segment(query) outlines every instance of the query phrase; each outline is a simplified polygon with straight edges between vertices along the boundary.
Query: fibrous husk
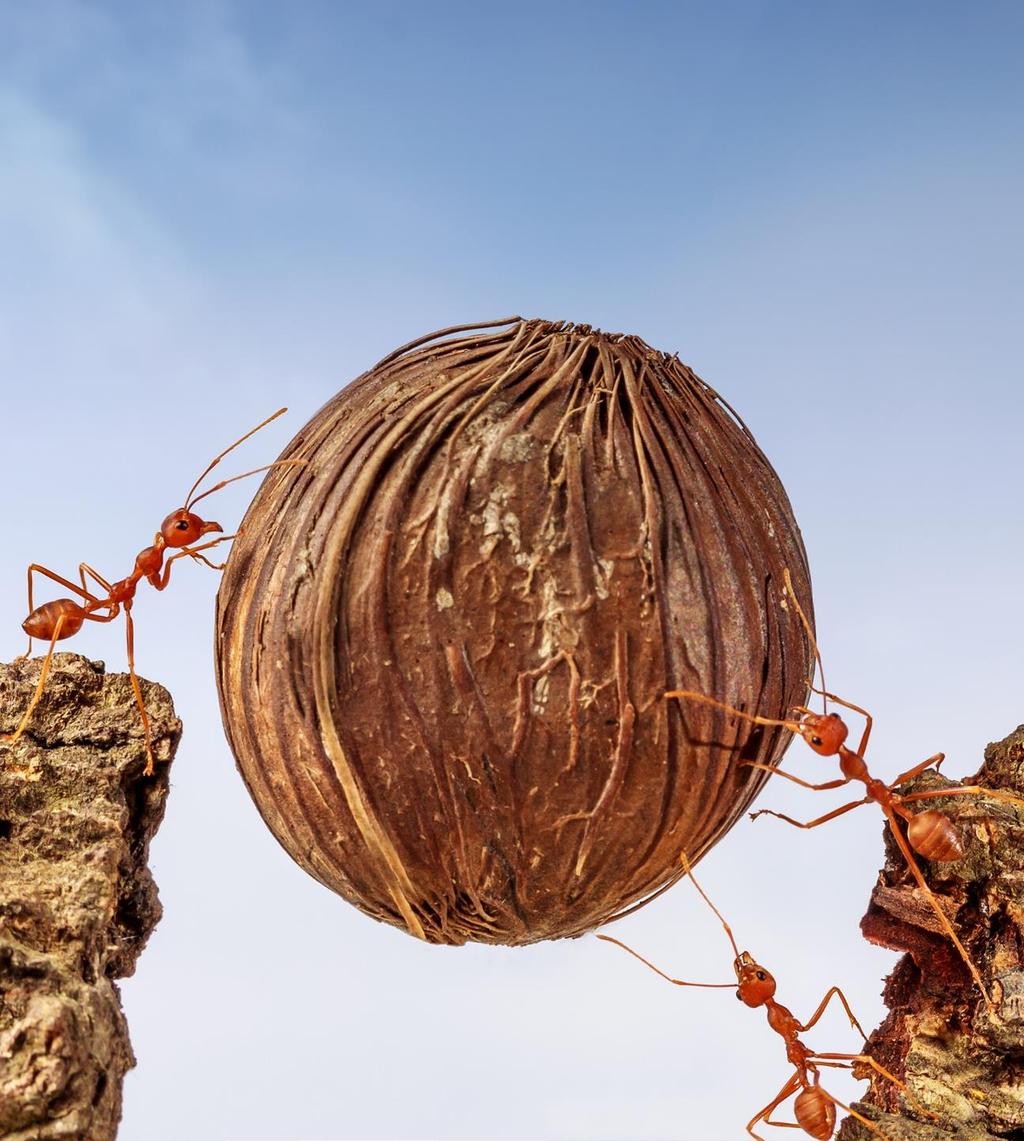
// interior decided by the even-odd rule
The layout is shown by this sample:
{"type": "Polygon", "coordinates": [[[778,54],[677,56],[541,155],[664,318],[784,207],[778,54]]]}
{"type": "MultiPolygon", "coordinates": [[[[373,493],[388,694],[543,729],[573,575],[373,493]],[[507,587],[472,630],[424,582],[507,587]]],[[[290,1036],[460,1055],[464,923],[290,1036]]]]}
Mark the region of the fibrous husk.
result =
{"type": "Polygon", "coordinates": [[[399,350],[331,399],[282,454],[307,463],[271,473],[244,519],[219,590],[218,677],[226,730],[248,788],[272,832],[306,870],[367,913],[430,941],[519,943],[581,933],[623,912],[679,877],[681,850],[697,860],[739,816],[765,775],[737,760],[777,761],[789,737],[781,728],[752,728],[705,706],[665,701],[666,689],[688,687],[774,718],[805,697],[810,661],[805,631],[784,605],[783,571],[789,567],[800,602],[811,611],[805,556],[786,494],[752,437],[718,395],[675,357],[655,351],[638,338],[558,323],[514,319],[499,326],[445,331],[399,350]]]}

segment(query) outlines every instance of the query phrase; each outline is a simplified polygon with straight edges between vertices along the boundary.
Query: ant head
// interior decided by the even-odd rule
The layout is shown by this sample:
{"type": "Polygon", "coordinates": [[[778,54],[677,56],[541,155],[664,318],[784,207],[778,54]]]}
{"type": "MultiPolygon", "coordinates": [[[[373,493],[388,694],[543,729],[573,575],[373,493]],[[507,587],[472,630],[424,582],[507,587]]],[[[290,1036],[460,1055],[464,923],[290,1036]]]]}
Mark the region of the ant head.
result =
{"type": "Polygon", "coordinates": [[[209,532],[220,532],[224,529],[216,522],[207,522],[183,506],[168,515],[161,525],[161,533],[166,546],[176,548],[187,546],[209,532]]]}
{"type": "Polygon", "coordinates": [[[772,998],[776,990],[776,983],[771,973],[754,961],[748,952],[743,952],[735,959],[734,966],[738,982],[737,997],[750,1007],[759,1007],[772,998]]]}
{"type": "Polygon", "coordinates": [[[817,753],[824,756],[832,756],[837,754],[848,736],[848,728],[840,716],[834,713],[819,714],[802,710],[803,716],[799,724],[799,732],[807,744],[817,753]]]}

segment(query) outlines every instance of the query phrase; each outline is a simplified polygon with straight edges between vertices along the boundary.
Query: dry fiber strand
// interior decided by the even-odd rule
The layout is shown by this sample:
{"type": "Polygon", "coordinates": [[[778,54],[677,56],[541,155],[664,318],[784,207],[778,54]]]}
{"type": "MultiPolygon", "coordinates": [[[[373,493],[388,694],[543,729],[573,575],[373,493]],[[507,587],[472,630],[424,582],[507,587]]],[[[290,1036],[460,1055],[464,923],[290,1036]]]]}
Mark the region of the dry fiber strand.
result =
{"type": "MultiPolygon", "coordinates": [[[[874,1080],[865,1102],[858,1105],[890,1141],[992,1141],[1024,1138],[1024,808],[980,797],[956,797],[929,802],[948,812],[958,824],[966,850],[962,859],[952,863],[922,863],[927,881],[938,896],[991,989],[997,1010],[988,1012],[955,949],[943,935],[934,914],[907,872],[901,855],[887,833],[887,858],[861,928],[873,943],[906,952],[887,981],[884,996],[891,1013],[870,1038],[872,1054],[886,1067],[905,1078],[912,1091],[937,1118],[926,1122],[904,1105],[898,1091],[886,1082],[874,1080]]],[[[964,784],[976,783],[1024,796],[1024,729],[1023,725],[1003,740],[987,747],[983,768],[964,784]]],[[[856,1122],[847,1121],[840,1132],[841,1141],[865,1141],[873,1135],[856,1122]]],[[[942,788],[951,783],[932,772],[908,788],[942,788]]]]}
{"type": "MultiPolygon", "coordinates": [[[[121,1111],[123,1075],[135,1064],[115,979],[133,974],[137,958],[162,911],[146,862],[150,840],[162,818],[168,789],[168,764],[159,762],[156,777],[142,777],[146,758],[136,704],[127,675],[105,676],[102,665],[73,654],[59,652],[27,735],[13,748],[0,744],[0,1137],[5,1141],[107,1141],[115,1137],[121,1111]]],[[[12,733],[28,703],[39,675],[41,658],[0,666],[0,733],[12,733]]],[[[142,680],[158,762],[171,760],[181,729],[165,689],[142,680]]]]}
{"type": "Polygon", "coordinates": [[[783,487],[749,433],[716,393],[678,360],[631,336],[604,334],[589,326],[514,319],[491,326],[443,330],[397,351],[330,400],[282,454],[307,463],[268,476],[244,520],[218,594],[218,678],[226,730],[248,788],[274,835],[307,871],[368,914],[430,941],[520,943],[581,933],[635,906],[679,877],[682,848],[697,860],[739,817],[765,776],[736,759],[776,762],[789,738],[781,728],[754,732],[712,709],[664,701],[666,688],[696,688],[774,718],[805,697],[811,655],[800,623],[783,609],[783,569],[789,567],[801,603],[811,605],[805,555],[783,487]]]}

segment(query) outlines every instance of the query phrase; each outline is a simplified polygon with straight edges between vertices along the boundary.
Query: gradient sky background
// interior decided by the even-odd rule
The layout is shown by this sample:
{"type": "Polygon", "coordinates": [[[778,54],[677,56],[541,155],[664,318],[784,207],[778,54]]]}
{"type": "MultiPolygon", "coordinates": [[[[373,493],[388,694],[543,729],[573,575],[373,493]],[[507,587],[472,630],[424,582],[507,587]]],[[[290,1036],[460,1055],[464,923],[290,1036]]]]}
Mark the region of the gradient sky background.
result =
{"type": "MultiPolygon", "coordinates": [[[[1018,3],[292,3],[0,3],[0,486],[5,487],[0,574],[5,658],[23,650],[24,566],[35,559],[67,574],[82,560],[119,577],[213,453],[284,402],[292,412],[249,444],[238,465],[268,461],[330,395],[398,344],[436,327],[521,313],[633,332],[686,360],[739,410],[784,480],[802,527],[814,576],[819,633],[831,686],[877,714],[871,757],[884,776],[944,748],[951,776],[974,771],[984,745],[1022,722],[1021,488],[1024,10],[1018,3]]],[[[296,869],[263,826],[236,773],[220,727],[210,648],[216,575],[190,565],[163,597],[141,590],[136,610],[139,672],[170,687],[185,725],[167,818],[151,855],[167,913],[123,993],[140,1067],[128,1077],[121,1141],[478,1138],[625,1139],[733,1138],[789,1075],[780,1040],[728,992],[679,992],[593,938],[520,949],[428,947],[363,917],[296,869]]],[[[895,956],[862,944],[857,928],[881,855],[879,818],[866,808],[810,835],[771,821],[742,822],[700,866],[702,881],[748,947],[779,976],[780,998],[805,1017],[831,983],[842,984],[866,1027],[878,1023],[880,982],[895,956]]],[[[714,919],[685,883],[615,930],[667,969],[690,979],[729,979],[731,952],[714,919]]],[[[88,629],[67,646],[124,668],[123,630],[88,629]]],[[[833,802],[772,784],[760,801],[810,818],[833,802]]],[[[821,1050],[858,1047],[843,1018],[828,1017],[809,1040],[821,1050]]],[[[237,522],[254,488],[229,488],[214,517],[237,522]]],[[[821,763],[794,746],[787,766],[812,775],[821,763]]]]}

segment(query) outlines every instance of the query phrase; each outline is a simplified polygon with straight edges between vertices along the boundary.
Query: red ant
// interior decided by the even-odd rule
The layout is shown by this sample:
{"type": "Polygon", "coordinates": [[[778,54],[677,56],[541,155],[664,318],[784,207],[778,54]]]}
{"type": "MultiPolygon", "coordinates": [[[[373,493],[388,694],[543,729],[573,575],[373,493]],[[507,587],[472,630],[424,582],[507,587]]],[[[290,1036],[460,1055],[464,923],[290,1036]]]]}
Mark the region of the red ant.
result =
{"type": "Polygon", "coordinates": [[[288,408],[281,408],[237,440],[213,459],[192,486],[183,505],[165,518],[151,545],[137,554],[133,571],[124,579],[110,583],[85,562],[79,565],[80,587],[38,563],[28,566],[28,604],[30,613],[22,625],[29,638],[28,650],[16,660],[23,660],[31,654],[33,639],[49,639],[49,646],[33,696],[15,732],[0,738],[13,745],[22,736],[41,697],[50,669],[56,643],[77,633],[87,621],[105,623],[113,621],[123,610],[126,622],[127,657],[131,682],[143,727],[147,760],[144,775],[152,775],[154,767],[150,724],[135,669],[134,654],[134,626],[131,611],[138,583],[144,578],[159,592],[167,587],[173,562],[187,556],[215,570],[222,570],[226,564],[212,563],[202,552],[234,538],[234,533],[196,545],[197,540],[208,533],[224,531],[219,523],[205,520],[190,510],[197,502],[231,483],[284,464],[289,465],[304,461],[288,460],[266,465],[220,482],[202,494],[194,497],[196,490],[213,468],[229,453],[261,429],[286,412],[288,408]],[[63,597],[34,608],[33,599],[33,573],[42,575],[72,591],[83,601],[63,597]],[[106,593],[100,596],[90,591],[87,575],[106,593]],[[164,560],[167,549],[177,549],[177,553],[164,560]]]}
{"type": "MultiPolygon", "coordinates": [[[[995,1007],[976,966],[924,878],[913,851],[930,860],[949,861],[958,859],[965,853],[959,833],[947,814],[934,808],[915,813],[907,806],[918,801],[963,795],[981,795],[1022,805],[1024,800],[1004,791],[971,785],[901,794],[895,788],[932,768],[937,771],[945,756],[940,751],[894,778],[889,785],[871,776],[864,758],[873,723],[867,711],[811,684],[811,689],[823,697],[824,712],[817,713],[801,705],[791,710],[800,720],[775,719],[752,715],[704,694],[681,690],[670,691],[664,696],[706,703],[756,725],[780,726],[799,734],[819,756],[838,756],[842,778],[816,784],[761,762],[745,761],[741,764],[765,770],[814,791],[832,790],[858,780],[865,786],[866,795],[806,823],[766,808],[750,814],[752,819],[764,814],[775,816],[803,830],[813,828],[869,802],[877,803],[888,821],[893,835],[915,880],[926,896],[941,925],[965,963],[990,1010],[995,1007]],[[864,716],[866,724],[856,752],[844,744],[850,730],[838,714],[826,712],[828,699],[864,716]],[[901,819],[906,825],[906,836],[900,826],[901,819]]],[[[824,683],[821,659],[809,622],[794,593],[788,569],[784,573],[785,590],[792,601],[810,641],[824,683]]]]}
{"type": "Polygon", "coordinates": [[[770,1027],[784,1039],[788,1059],[795,1071],[771,1101],[756,1114],[746,1126],[746,1131],[758,1141],[765,1141],[753,1129],[759,1122],[776,1127],[800,1128],[819,1141],[831,1138],[835,1128],[837,1107],[850,1114],[872,1132],[885,1137],[877,1126],[823,1088],[820,1083],[820,1067],[854,1070],[858,1066],[867,1066],[902,1090],[917,1110],[931,1117],[936,1116],[923,1107],[900,1080],[867,1054],[821,1053],[812,1050],[800,1041],[799,1035],[815,1027],[833,998],[839,998],[852,1027],[864,1038],[864,1033],[841,989],[836,986],[830,988],[806,1023],[799,1022],[790,1010],[775,1000],[776,981],[769,971],[755,961],[749,953],[739,951],[730,926],[699,884],[684,852],[680,859],[695,888],[721,923],[733,948],[736,983],[694,983],[673,978],[618,939],[605,935],[597,937],[621,947],[661,977],[678,986],[710,988],[732,988],[735,984],[737,998],[752,1008],[765,1007],[770,1027]],[[771,1114],[793,1093],[796,1122],[772,1121],[771,1114]]]}

